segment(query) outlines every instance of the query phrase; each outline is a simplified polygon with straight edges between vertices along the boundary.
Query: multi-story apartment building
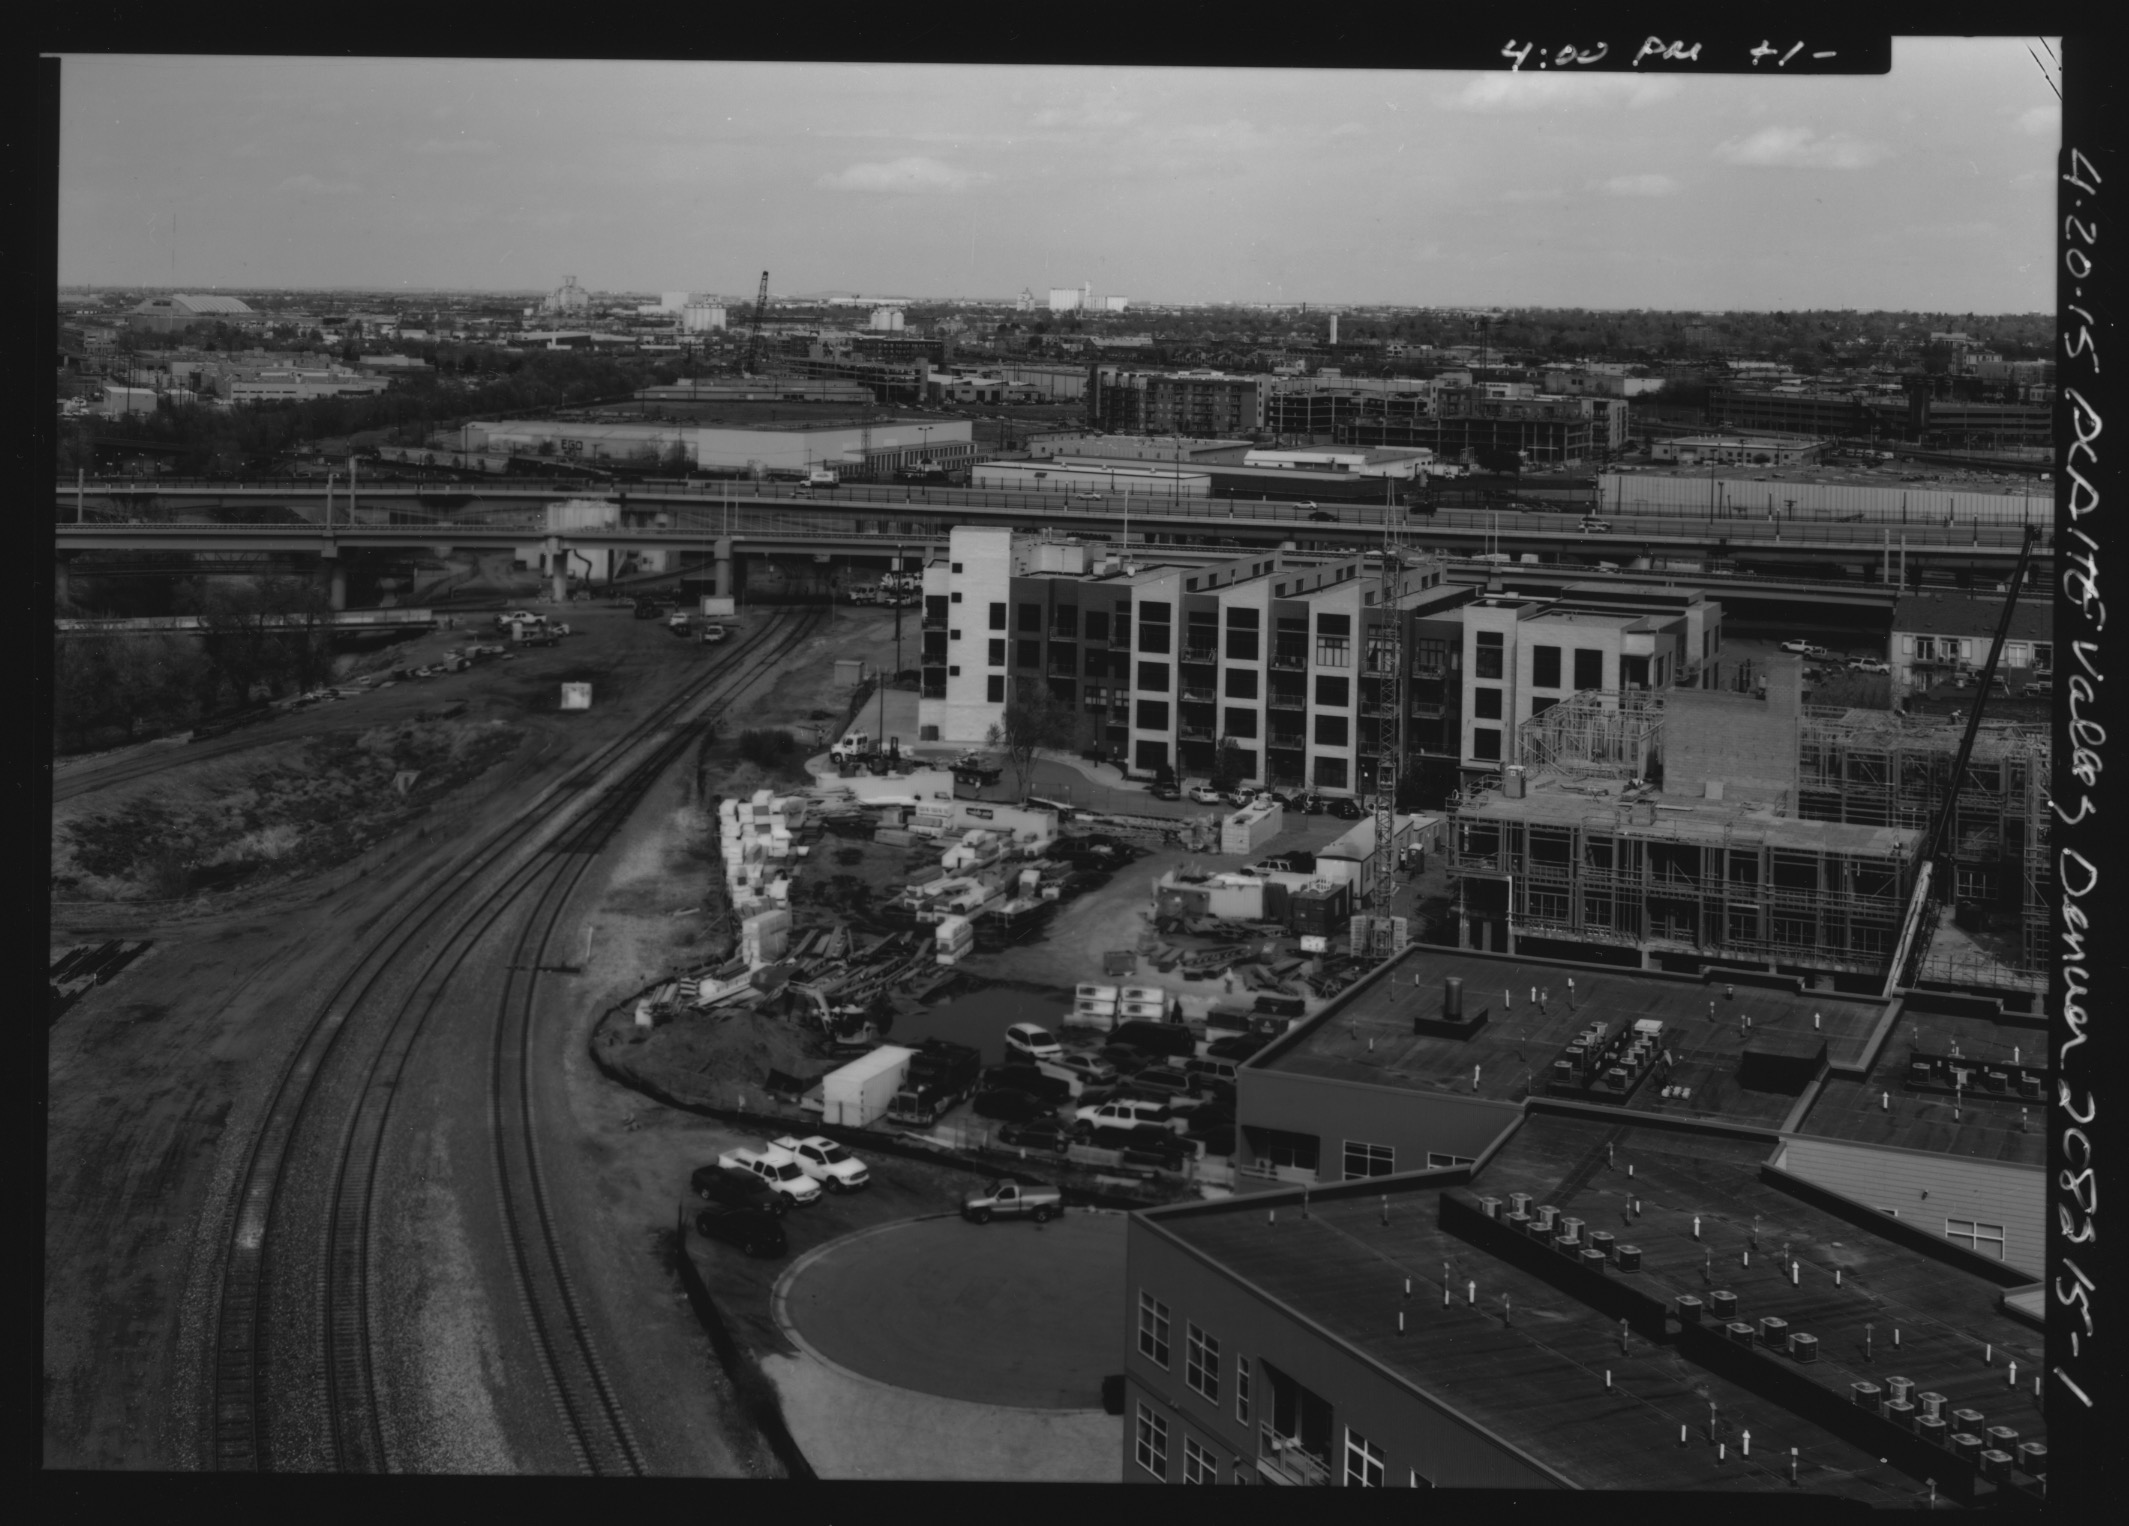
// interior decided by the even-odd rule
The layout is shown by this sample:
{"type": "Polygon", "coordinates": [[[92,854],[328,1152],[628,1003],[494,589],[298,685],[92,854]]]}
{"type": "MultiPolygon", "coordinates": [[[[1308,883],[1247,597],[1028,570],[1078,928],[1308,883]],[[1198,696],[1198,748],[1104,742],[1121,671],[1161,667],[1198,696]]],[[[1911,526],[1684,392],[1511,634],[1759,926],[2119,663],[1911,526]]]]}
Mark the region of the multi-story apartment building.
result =
{"type": "Polygon", "coordinates": [[[1587,691],[1618,693],[1695,686],[1712,679],[1711,661],[1721,650],[1721,606],[1696,591],[1610,582],[1571,585],[1555,598],[1481,597],[1461,611],[1460,734],[1456,751],[1465,768],[1485,773],[1514,760],[1515,728],[1574,694],[1587,691]]]}
{"type": "Polygon", "coordinates": [[[1448,585],[1439,558],[1408,558],[1397,595],[1385,602],[1379,560],[1359,553],[1329,558],[1266,550],[1203,565],[1143,565],[1124,561],[1102,547],[1013,535],[1009,530],[957,525],[950,534],[948,559],[927,569],[920,740],[980,744],[1014,692],[1038,681],[1083,717],[1083,745],[1100,747],[1141,775],[1168,767],[1185,776],[1210,776],[1224,759],[1244,782],[1351,795],[1369,787],[1384,727],[1397,718],[1398,686],[1383,635],[1386,611],[1396,611],[1425,719],[1405,733],[1408,756],[1442,747],[1450,642],[1443,618],[1475,595],[1448,585]]]}
{"type": "Polygon", "coordinates": [[[1265,429],[1267,402],[1272,390],[1272,377],[1211,371],[1151,372],[1099,364],[1090,370],[1086,395],[1088,427],[1112,432],[1177,434],[1201,436],[1253,436],[1265,429]]]}

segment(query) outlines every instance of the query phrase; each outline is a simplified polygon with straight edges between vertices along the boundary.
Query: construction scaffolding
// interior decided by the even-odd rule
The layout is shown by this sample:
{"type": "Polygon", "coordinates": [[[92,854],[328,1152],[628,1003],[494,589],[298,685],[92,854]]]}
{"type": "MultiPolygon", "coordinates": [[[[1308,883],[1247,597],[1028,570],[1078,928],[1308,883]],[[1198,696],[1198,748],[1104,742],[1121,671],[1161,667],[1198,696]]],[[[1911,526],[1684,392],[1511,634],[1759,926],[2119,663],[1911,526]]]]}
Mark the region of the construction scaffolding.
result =
{"type": "Polygon", "coordinates": [[[1501,922],[1512,937],[1637,948],[1646,957],[1749,962],[1782,971],[1881,972],[1897,945],[1914,883],[1919,831],[1801,821],[1756,805],[1711,801],[1684,802],[1602,781],[1551,773],[1459,799],[1450,817],[1449,870],[1459,893],[1460,942],[1469,947],[1471,918],[1501,922]]]}
{"type": "MultiPolygon", "coordinates": [[[[1953,872],[1943,892],[1967,946],[1923,958],[1923,976],[1972,984],[1974,972],[1996,958],[2018,986],[2046,977],[2054,880],[2048,834],[2051,739],[2045,728],[1984,724],[1959,784],[1946,844],[1953,872]]],[[[1877,711],[1806,707],[1800,727],[1798,814],[1808,820],[1926,830],[1951,792],[1951,773],[1960,745],[1960,729],[1944,722],[1877,711]]]]}
{"type": "Polygon", "coordinates": [[[1565,777],[1631,780],[1651,777],[1660,767],[1663,700],[1657,691],[1580,690],[1519,724],[1516,731],[1516,760],[1531,772],[1549,771],[1565,777]]]}

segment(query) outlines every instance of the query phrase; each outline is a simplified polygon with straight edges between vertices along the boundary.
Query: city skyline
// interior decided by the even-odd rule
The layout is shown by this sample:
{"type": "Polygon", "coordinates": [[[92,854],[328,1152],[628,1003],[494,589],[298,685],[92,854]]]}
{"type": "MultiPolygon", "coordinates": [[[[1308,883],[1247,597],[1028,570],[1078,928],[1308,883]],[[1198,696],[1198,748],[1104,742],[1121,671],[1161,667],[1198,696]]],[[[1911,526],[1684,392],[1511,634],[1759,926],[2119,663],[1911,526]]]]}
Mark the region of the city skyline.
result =
{"type": "Polygon", "coordinates": [[[2057,97],[2022,39],[1896,39],[1890,75],[1768,78],[1366,71],[68,56],[62,64],[59,278],[69,286],[537,292],[573,273],[589,290],[751,293],[764,267],[777,294],[844,292],[993,300],[1080,284],[1142,304],[1300,303],[1352,306],[2035,312],[2051,307],[2057,97]]]}

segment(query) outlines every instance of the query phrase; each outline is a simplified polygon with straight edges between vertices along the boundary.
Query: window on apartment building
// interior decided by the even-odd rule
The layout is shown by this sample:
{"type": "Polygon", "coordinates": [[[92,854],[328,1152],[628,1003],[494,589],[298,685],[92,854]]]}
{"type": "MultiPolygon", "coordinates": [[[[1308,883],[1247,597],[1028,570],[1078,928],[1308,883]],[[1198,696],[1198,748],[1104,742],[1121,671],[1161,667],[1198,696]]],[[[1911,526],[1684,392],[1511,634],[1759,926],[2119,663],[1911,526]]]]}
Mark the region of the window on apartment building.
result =
{"type": "Polygon", "coordinates": [[[1167,1421],[1142,1400],[1137,1405],[1135,1455],[1137,1464],[1165,1482],[1167,1474],[1167,1421]]]}
{"type": "Polygon", "coordinates": [[[1559,703],[1559,699],[1555,697],[1537,697],[1532,700],[1530,708],[1530,715],[1534,718],[1559,703]]]}
{"type": "Polygon", "coordinates": [[[1007,626],[1007,604],[1001,601],[989,603],[989,630],[1004,631],[1007,626]]]}
{"type": "Polygon", "coordinates": [[[1504,677],[1505,647],[1503,633],[1496,631],[1480,631],[1475,634],[1475,676],[1482,679],[1500,679],[1504,677]]]}
{"type": "Polygon", "coordinates": [[[1141,699],[1136,703],[1136,726],[1141,730],[1166,731],[1169,727],[1169,706],[1167,702],[1141,699]]]}
{"type": "Polygon", "coordinates": [[[1138,669],[1136,686],[1140,689],[1165,693],[1170,690],[1170,665],[1166,663],[1141,661],[1137,665],[1138,669]]]}
{"type": "Polygon", "coordinates": [[[1315,678],[1315,703],[1319,706],[1343,708],[1350,706],[1350,679],[1319,675],[1315,678]]]}
{"type": "Polygon", "coordinates": [[[1319,1169],[1320,1141],[1317,1136],[1282,1130],[1244,1125],[1244,1133],[1260,1165],[1269,1167],[1314,1173],[1319,1169]]]}
{"type": "Polygon", "coordinates": [[[1383,1485],[1386,1454],[1349,1427],[1346,1431],[1345,1480],[1346,1486],[1379,1487],[1383,1485]]]}
{"type": "Polygon", "coordinates": [[[1181,1481],[1185,1485],[1201,1484],[1210,1485],[1217,1483],[1216,1464],[1212,1453],[1186,1432],[1183,1439],[1181,1481]]]}
{"type": "Polygon", "coordinates": [[[1164,1369],[1168,1368],[1170,1327],[1168,1306],[1142,1289],[1139,1296],[1137,1341],[1139,1353],[1164,1369]]]}
{"type": "Polygon", "coordinates": [[[1443,670],[1446,665],[1446,642],[1438,639],[1418,639],[1413,646],[1413,674],[1430,676],[1443,670]]]}
{"type": "Polygon", "coordinates": [[[1214,1405],[1219,1402],[1220,1362],[1219,1341],[1191,1323],[1186,1323],[1186,1384],[1214,1405]]]}
{"type": "Polygon", "coordinates": [[[2034,642],[2032,649],[2032,661],[2035,668],[2052,669],[2052,642],[2034,642]]]}
{"type": "Polygon", "coordinates": [[[1481,687],[1474,690],[1474,717],[1497,720],[1503,718],[1503,691],[1497,688],[1481,687]]]}
{"type": "Polygon", "coordinates": [[[1324,614],[1317,617],[1317,634],[1315,661],[1320,666],[1343,667],[1350,665],[1350,616],[1324,614]]]}
{"type": "Polygon", "coordinates": [[[963,572],[963,564],[959,562],[952,562],[950,565],[951,574],[958,575],[963,572]]]}
{"type": "Polygon", "coordinates": [[[1017,622],[1017,629],[1022,632],[1039,632],[1042,627],[1042,605],[1038,603],[1022,603],[1018,605],[1017,622]]]}
{"type": "Polygon", "coordinates": [[[988,640],[988,666],[1003,667],[1006,662],[1006,640],[1002,638],[988,640]]]}
{"type": "Polygon", "coordinates": [[[1155,623],[1142,620],[1139,627],[1139,649],[1145,652],[1165,654],[1171,652],[1171,626],[1166,623],[1155,623]]]}
{"type": "Polygon", "coordinates": [[[987,703],[1003,703],[1006,696],[1006,679],[1004,674],[987,674],[986,685],[987,703]]]}
{"type": "Polygon", "coordinates": [[[1482,761],[1497,761],[1501,760],[1502,733],[1498,728],[1476,727],[1472,734],[1472,757],[1482,761]]]}
{"type": "Polygon", "coordinates": [[[1015,641],[1016,652],[1015,659],[1016,665],[1023,668],[1032,668],[1039,667],[1041,662],[1041,641],[1037,639],[1023,639],[1015,641]]]}
{"type": "Polygon", "coordinates": [[[1224,673],[1224,692],[1227,697],[1241,699],[1256,699],[1259,693],[1259,676],[1257,670],[1245,668],[1227,668],[1224,673]]]}
{"type": "Polygon", "coordinates": [[[1318,788],[1343,789],[1348,786],[1348,761],[1341,757],[1317,757],[1314,766],[1315,775],[1314,782],[1318,788]]]}
{"type": "Polygon", "coordinates": [[[1052,634],[1069,638],[1076,638],[1079,628],[1079,609],[1072,605],[1059,605],[1052,609],[1051,626],[1052,634]]]}
{"type": "Polygon", "coordinates": [[[1347,1180],[1392,1174],[1395,1169],[1395,1150],[1393,1146],[1346,1140],[1343,1147],[1343,1179],[1347,1180]]]}
{"type": "Polygon", "coordinates": [[[1088,641],[1105,641],[1109,638],[1110,618],[1106,611],[1088,610],[1084,620],[1084,635],[1088,641]]]}
{"type": "MultiPolygon", "coordinates": [[[[1259,632],[1254,629],[1236,629],[1231,626],[1226,633],[1226,655],[1229,660],[1255,662],[1259,657],[1259,632]]],[[[1242,611],[1254,615],[1255,611],[1242,611]]]]}
{"type": "Polygon", "coordinates": [[[1348,745],[1349,723],[1347,716],[1319,714],[1314,717],[1314,739],[1317,745],[1342,747],[1348,745]]]}
{"type": "Polygon", "coordinates": [[[1254,709],[1238,707],[1228,707],[1224,710],[1226,735],[1237,739],[1254,740],[1258,735],[1258,714],[1254,709]]]}
{"type": "Polygon", "coordinates": [[[1562,667],[1562,649],[1557,646],[1538,645],[1532,648],[1532,686],[1539,688],[1556,688],[1560,686],[1562,667]]]}
{"type": "Polygon", "coordinates": [[[1460,1166],[1468,1166],[1474,1164],[1474,1158],[1438,1152],[1429,1151],[1427,1155],[1427,1168],[1431,1170],[1452,1168],[1460,1166]]]}
{"type": "Polygon", "coordinates": [[[1251,1401],[1251,1360],[1243,1355],[1236,1358],[1236,1420],[1246,1425],[1250,1421],[1251,1401]]]}
{"type": "MultiPolygon", "coordinates": [[[[963,602],[963,596],[962,592],[957,590],[950,593],[948,597],[948,602],[955,604],[959,604],[963,602]]],[[[942,614],[945,612],[938,612],[937,613],[942,614]]]]}
{"type": "Polygon", "coordinates": [[[2001,1225],[1947,1218],[1945,1232],[1947,1238],[1980,1254],[2000,1260],[2005,1257],[2005,1228],[2001,1225]]]}
{"type": "Polygon", "coordinates": [[[1579,691],[1604,688],[1604,652],[1600,649],[1578,649],[1574,653],[1574,688],[1579,691]]]}

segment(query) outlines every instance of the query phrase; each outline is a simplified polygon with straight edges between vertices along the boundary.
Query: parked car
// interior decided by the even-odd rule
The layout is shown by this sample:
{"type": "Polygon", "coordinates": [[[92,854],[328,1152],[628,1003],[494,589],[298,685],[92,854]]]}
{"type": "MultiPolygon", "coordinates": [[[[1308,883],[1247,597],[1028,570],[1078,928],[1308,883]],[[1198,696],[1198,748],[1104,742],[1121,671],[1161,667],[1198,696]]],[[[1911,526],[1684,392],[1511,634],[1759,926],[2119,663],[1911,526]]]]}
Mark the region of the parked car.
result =
{"type": "Polygon", "coordinates": [[[1179,1095],[1191,1089],[1190,1075],[1180,1068],[1168,1065],[1154,1065],[1140,1071],[1130,1079],[1133,1087],[1179,1095]]]}
{"type": "Polygon", "coordinates": [[[546,624],[546,617],[535,612],[524,610],[517,610],[497,615],[495,623],[498,629],[504,629],[517,624],[537,627],[546,624]]]}
{"type": "Polygon", "coordinates": [[[1165,1056],[1186,1056],[1195,1052],[1196,1040],[1190,1028],[1180,1023],[1159,1022],[1142,1019],[1129,1019],[1119,1023],[1110,1035],[1112,1043],[1126,1045],[1142,1052],[1165,1056]]]}
{"type": "Polygon", "coordinates": [[[1234,1148],[1235,1115],[1231,1108],[1215,1106],[1197,1110],[1186,1121],[1185,1137],[1205,1142],[1213,1153],[1223,1155],[1231,1154],[1234,1148]]]}
{"type": "Polygon", "coordinates": [[[1793,639],[1780,643],[1780,651],[1802,655],[1810,653],[1810,643],[1800,639],[1793,639]]]}
{"type": "Polygon", "coordinates": [[[1024,1148],[1041,1149],[1064,1153],[1072,1142],[1071,1132],[1053,1117],[1032,1120],[1024,1124],[1006,1124],[999,1130],[998,1137],[1003,1143],[1024,1148]]]}
{"type": "Polygon", "coordinates": [[[1232,1099],[1235,1093],[1237,1070],[1236,1062],[1230,1058],[1207,1056],[1193,1056],[1184,1061],[1182,1067],[1192,1089],[1202,1095],[1219,1096],[1232,1099]]]}
{"type": "Polygon", "coordinates": [[[1877,659],[1860,659],[1855,664],[1855,670],[1863,673],[1874,674],[1890,674],[1891,668],[1889,662],[1877,659]]]}
{"type": "Polygon", "coordinates": [[[674,633],[684,635],[688,633],[692,624],[692,619],[686,612],[677,610],[668,616],[666,623],[667,629],[674,633]]]}
{"type": "Polygon", "coordinates": [[[1070,1100],[1072,1093],[1071,1081],[1046,1073],[1032,1062],[1010,1060],[1005,1063],[985,1069],[982,1076],[982,1090],[1021,1090],[1052,1105],[1070,1100]]]}
{"type": "Polygon", "coordinates": [[[1226,795],[1208,785],[1193,786],[1188,792],[1188,797],[1192,802],[1205,805],[1221,805],[1226,803],[1226,795]]]}
{"type": "Polygon", "coordinates": [[[1182,798],[1180,789],[1172,783],[1157,783],[1151,786],[1149,793],[1153,799],[1168,801],[1177,801],[1182,798]]]}
{"type": "Polygon", "coordinates": [[[1579,523],[1578,529],[1584,533],[1611,533],[1612,527],[1609,522],[1595,518],[1583,518],[1579,523]]]}
{"type": "Polygon", "coordinates": [[[1254,1032],[1229,1036],[1211,1042],[1206,1049],[1206,1058],[1228,1060],[1238,1062],[1253,1055],[1270,1041],[1254,1032]]]}
{"type": "Polygon", "coordinates": [[[718,1157],[720,1165],[751,1172],[800,1205],[819,1202],[823,1189],[803,1171],[796,1158],[784,1150],[772,1147],[759,1151],[741,1148],[725,1151],[718,1157]]]}
{"type": "Polygon", "coordinates": [[[788,1212],[792,1199],[752,1172],[713,1164],[699,1168],[692,1174],[691,1183],[697,1195],[705,1201],[732,1207],[751,1208],[778,1216],[788,1212]]]}
{"type": "Polygon", "coordinates": [[[1062,1209],[1062,1193],[1055,1186],[1039,1183],[1022,1183],[1000,1178],[980,1191],[964,1195],[961,1206],[961,1214],[972,1223],[983,1224],[993,1217],[1027,1217],[1041,1224],[1055,1216],[1062,1209]]]}
{"type": "Polygon", "coordinates": [[[717,1204],[702,1208],[696,1215],[695,1224],[698,1235],[737,1246],[748,1256],[771,1257],[786,1254],[788,1244],[783,1228],[777,1216],[758,1209],[717,1204]]]}
{"type": "Polygon", "coordinates": [[[789,1153],[796,1159],[802,1171],[832,1193],[861,1189],[870,1183],[868,1167],[832,1140],[816,1135],[803,1138],[784,1136],[772,1141],[773,1146],[789,1153]]]}
{"type": "Polygon", "coordinates": [[[1183,1122],[1163,1103],[1149,1099],[1118,1096],[1097,1106],[1082,1106],[1075,1111],[1075,1120],[1090,1124],[1097,1132],[1105,1128],[1134,1129],[1154,1129],[1180,1133],[1183,1122]]]}
{"type": "Polygon", "coordinates": [[[1331,513],[1320,510],[1313,510],[1309,515],[1310,522],[1336,522],[1337,516],[1331,513]]]}
{"type": "Polygon", "coordinates": [[[1299,797],[1295,803],[1295,808],[1302,814],[1311,816],[1324,814],[1328,809],[1328,802],[1325,797],[1311,793],[1299,797]]]}
{"type": "Polygon", "coordinates": [[[1091,1056],[1076,1054],[1061,1054],[1054,1057],[1037,1061],[1037,1067],[1046,1074],[1058,1077],[1080,1087],[1113,1085],[1119,1077],[1115,1067],[1091,1056]]]}
{"type": "Polygon", "coordinates": [[[1063,1054],[1062,1045],[1047,1031],[1038,1024],[1022,1022],[1011,1025],[1004,1034],[1004,1045],[1009,1056],[1016,1055],[1033,1062],[1057,1058],[1063,1054]]]}
{"type": "Polygon", "coordinates": [[[971,1103],[971,1109],[977,1116],[1016,1123],[1026,1123],[1041,1117],[1054,1116],[1054,1107],[1034,1094],[1014,1088],[992,1088],[977,1093],[971,1103]]]}
{"type": "Polygon", "coordinates": [[[1351,821],[1363,819],[1367,814],[1360,802],[1351,797],[1336,797],[1329,802],[1328,813],[1336,818],[1351,821]]]}

